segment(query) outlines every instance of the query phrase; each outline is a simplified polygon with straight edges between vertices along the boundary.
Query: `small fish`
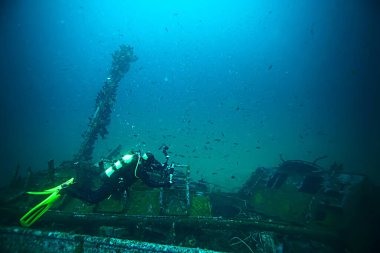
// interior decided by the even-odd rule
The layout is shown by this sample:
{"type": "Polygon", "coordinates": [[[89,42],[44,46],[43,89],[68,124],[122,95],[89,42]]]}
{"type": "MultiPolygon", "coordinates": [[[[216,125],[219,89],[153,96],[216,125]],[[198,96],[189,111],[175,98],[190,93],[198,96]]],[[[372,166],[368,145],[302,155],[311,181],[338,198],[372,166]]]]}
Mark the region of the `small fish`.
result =
{"type": "Polygon", "coordinates": [[[217,138],[215,139],[214,140],[214,141],[219,142],[222,140],[218,138],[217,138]]]}
{"type": "Polygon", "coordinates": [[[235,176],[233,175],[232,174],[231,179],[235,179],[235,176]]]}
{"type": "Polygon", "coordinates": [[[268,71],[272,69],[273,65],[271,63],[268,67],[267,71],[268,69],[268,71]]]}

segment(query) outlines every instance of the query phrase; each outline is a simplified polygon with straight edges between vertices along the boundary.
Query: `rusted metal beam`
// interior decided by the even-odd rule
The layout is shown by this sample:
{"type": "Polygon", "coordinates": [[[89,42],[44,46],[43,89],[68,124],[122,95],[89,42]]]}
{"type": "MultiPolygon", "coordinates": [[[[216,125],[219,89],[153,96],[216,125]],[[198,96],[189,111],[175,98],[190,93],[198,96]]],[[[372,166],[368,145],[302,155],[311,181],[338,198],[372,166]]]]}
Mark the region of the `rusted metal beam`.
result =
{"type": "Polygon", "coordinates": [[[105,237],[92,236],[59,232],[44,231],[32,229],[28,229],[16,227],[0,227],[0,252],[26,252],[35,253],[44,252],[48,253],[65,252],[90,252],[94,253],[113,252],[152,252],[195,253],[212,253],[217,251],[206,250],[197,248],[192,248],[152,243],[124,239],[105,237]]]}
{"type": "MultiPolygon", "coordinates": [[[[220,217],[203,217],[181,216],[159,216],[137,215],[116,214],[94,213],[87,214],[71,212],[63,212],[55,210],[49,210],[38,223],[41,224],[57,223],[68,224],[83,226],[89,225],[94,226],[102,226],[102,225],[123,227],[124,226],[134,226],[138,224],[148,226],[161,226],[170,227],[174,222],[177,228],[182,227],[187,227],[205,229],[232,230],[245,231],[270,231],[287,235],[301,236],[319,241],[336,244],[341,241],[335,231],[317,229],[280,223],[275,221],[259,221],[251,219],[228,219],[220,217]]],[[[19,218],[26,210],[19,210],[0,208],[0,213],[4,216],[19,218]]]]}

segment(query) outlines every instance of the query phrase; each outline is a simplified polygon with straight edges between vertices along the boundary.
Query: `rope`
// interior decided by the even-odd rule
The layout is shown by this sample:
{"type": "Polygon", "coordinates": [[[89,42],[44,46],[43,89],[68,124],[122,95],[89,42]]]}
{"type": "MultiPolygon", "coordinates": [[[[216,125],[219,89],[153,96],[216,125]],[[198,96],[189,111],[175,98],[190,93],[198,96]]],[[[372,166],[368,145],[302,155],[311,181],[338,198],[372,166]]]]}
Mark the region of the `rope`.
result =
{"type": "Polygon", "coordinates": [[[140,162],[141,158],[140,154],[138,154],[138,160],[136,165],[134,174],[136,178],[140,178],[137,176],[137,172],[138,166],[140,162]]]}

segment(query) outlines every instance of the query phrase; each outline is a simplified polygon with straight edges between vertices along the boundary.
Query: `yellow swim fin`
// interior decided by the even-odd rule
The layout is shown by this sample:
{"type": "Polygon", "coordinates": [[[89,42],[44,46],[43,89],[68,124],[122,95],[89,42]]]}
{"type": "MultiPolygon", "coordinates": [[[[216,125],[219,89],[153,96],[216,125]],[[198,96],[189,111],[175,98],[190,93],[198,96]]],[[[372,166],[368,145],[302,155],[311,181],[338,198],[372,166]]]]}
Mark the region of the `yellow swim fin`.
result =
{"type": "Polygon", "coordinates": [[[45,190],[41,192],[27,192],[28,194],[35,195],[49,195],[48,197],[34,207],[28,212],[20,219],[20,224],[24,227],[29,227],[43,215],[53,204],[61,195],[59,191],[65,188],[74,183],[74,178],[72,178],[62,184],[50,189],[45,190]]]}

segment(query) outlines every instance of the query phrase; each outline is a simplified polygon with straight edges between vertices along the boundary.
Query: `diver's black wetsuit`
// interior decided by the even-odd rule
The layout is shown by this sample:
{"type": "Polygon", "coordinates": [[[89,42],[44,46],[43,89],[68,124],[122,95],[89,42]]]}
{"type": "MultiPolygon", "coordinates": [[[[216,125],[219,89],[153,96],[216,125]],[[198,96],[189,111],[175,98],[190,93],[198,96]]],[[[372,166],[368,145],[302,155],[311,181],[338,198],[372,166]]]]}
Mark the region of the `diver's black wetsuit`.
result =
{"type": "Polygon", "coordinates": [[[169,178],[162,181],[153,180],[149,173],[150,172],[158,172],[163,170],[164,168],[161,163],[156,160],[153,155],[149,154],[148,159],[143,160],[138,153],[134,154],[131,162],[127,164],[124,163],[122,168],[117,170],[109,177],[103,172],[101,176],[103,180],[101,187],[94,191],[88,188],[79,187],[77,183],[68,188],[64,189],[64,193],[90,203],[97,203],[105,199],[114,193],[125,190],[140,178],[146,185],[153,187],[170,187],[171,183],[169,178]],[[140,161],[139,165],[136,168],[136,164],[140,161]]]}

